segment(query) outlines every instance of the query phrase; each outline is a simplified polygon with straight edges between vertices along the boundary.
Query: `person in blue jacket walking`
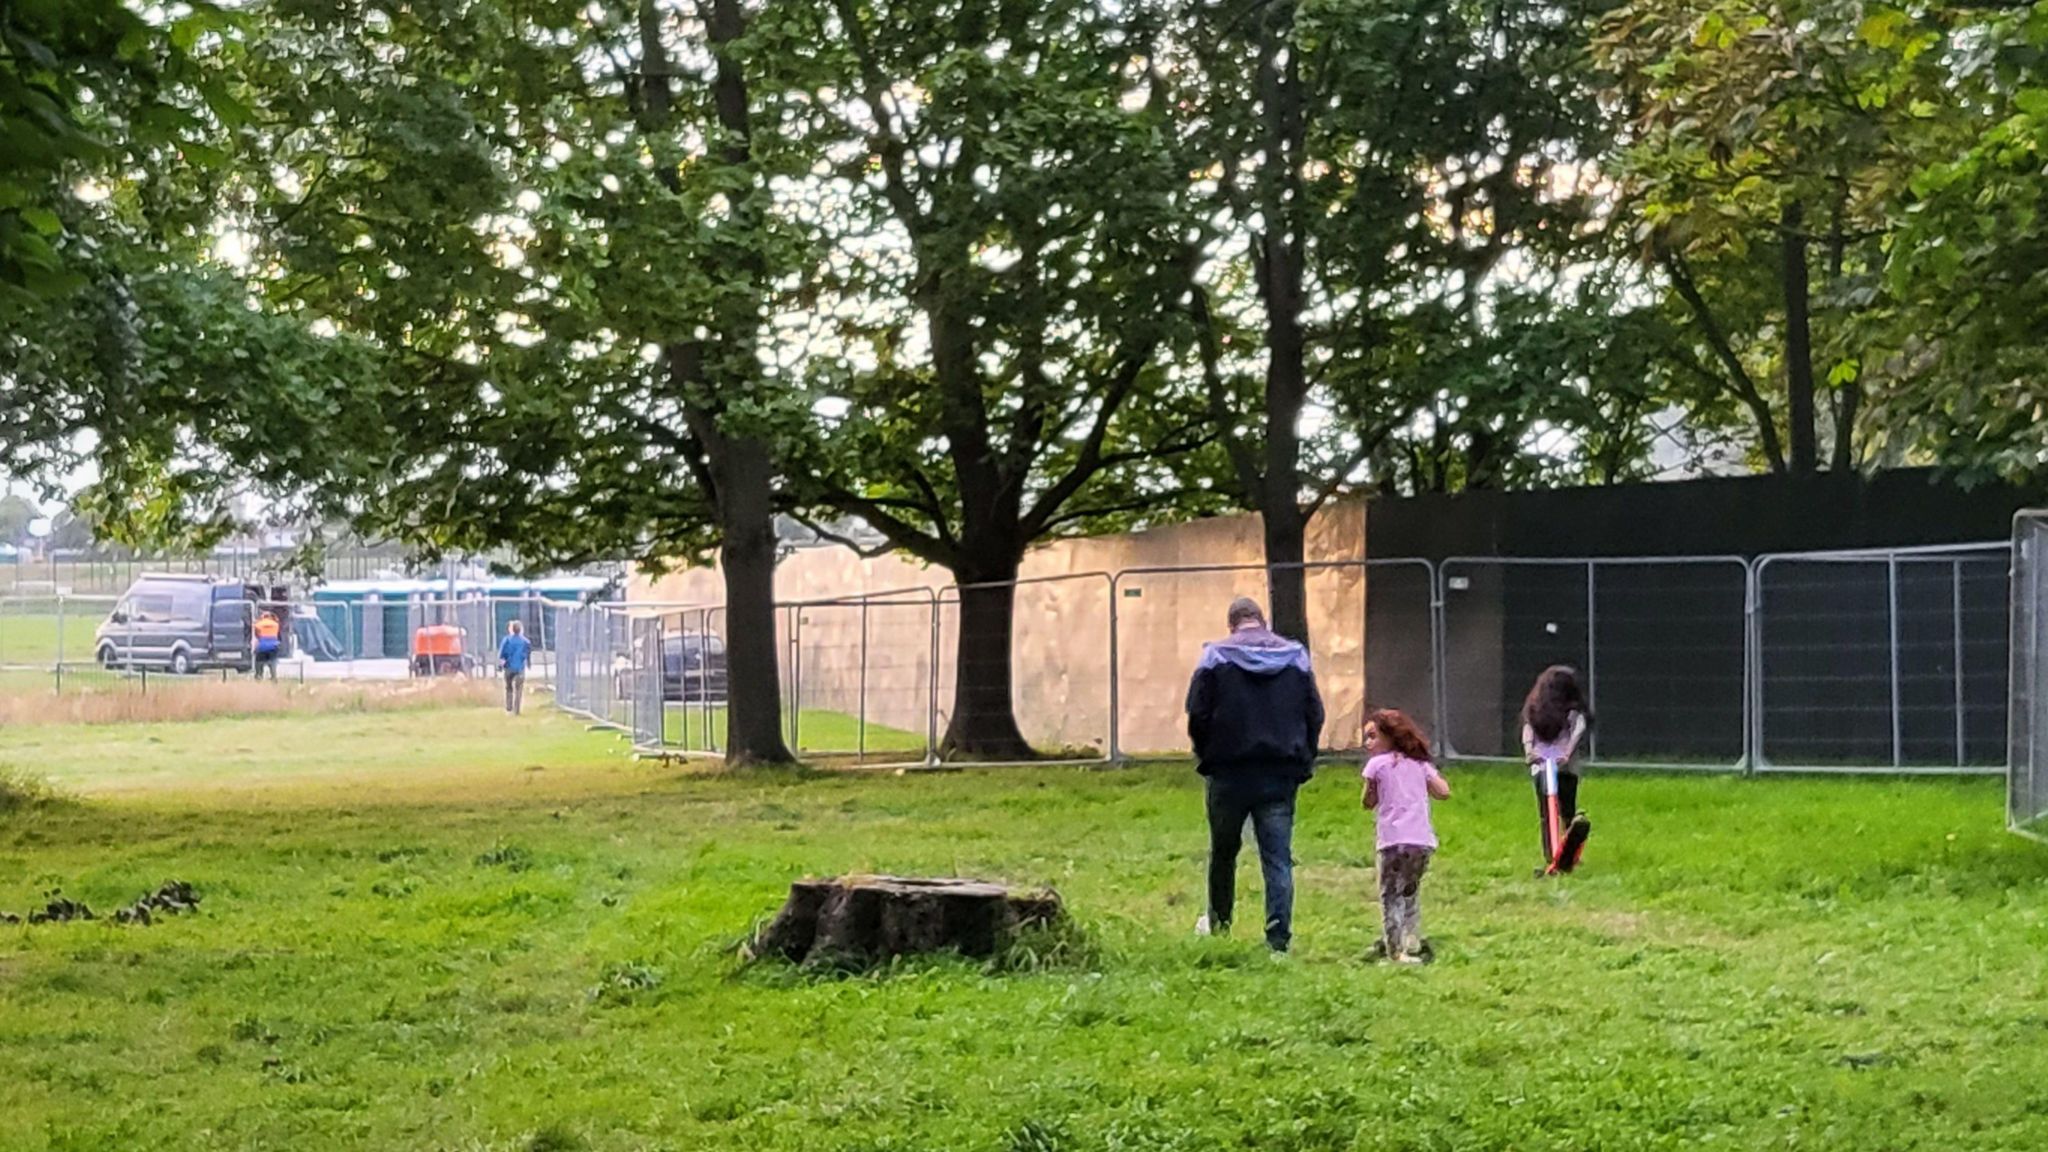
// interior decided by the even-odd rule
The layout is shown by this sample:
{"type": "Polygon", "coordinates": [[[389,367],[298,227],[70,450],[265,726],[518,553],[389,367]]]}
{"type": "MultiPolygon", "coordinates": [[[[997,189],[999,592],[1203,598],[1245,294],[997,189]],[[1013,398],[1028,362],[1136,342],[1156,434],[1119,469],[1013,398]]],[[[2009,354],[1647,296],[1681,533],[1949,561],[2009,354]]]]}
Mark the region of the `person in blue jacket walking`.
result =
{"type": "Polygon", "coordinates": [[[505,708],[508,714],[519,715],[522,711],[524,686],[532,650],[532,643],[524,634],[523,622],[516,619],[509,622],[507,633],[502,640],[498,652],[499,661],[505,680],[505,708]]]}

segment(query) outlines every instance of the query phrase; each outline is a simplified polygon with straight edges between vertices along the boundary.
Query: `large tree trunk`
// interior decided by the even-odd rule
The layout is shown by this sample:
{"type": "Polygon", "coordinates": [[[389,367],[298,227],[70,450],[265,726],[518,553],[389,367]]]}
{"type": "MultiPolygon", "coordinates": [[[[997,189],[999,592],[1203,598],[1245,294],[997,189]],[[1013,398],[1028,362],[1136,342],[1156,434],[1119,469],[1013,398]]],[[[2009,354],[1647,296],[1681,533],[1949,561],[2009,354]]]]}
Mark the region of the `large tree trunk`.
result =
{"type": "MultiPolygon", "coordinates": [[[[1267,378],[1266,454],[1260,498],[1270,593],[1269,620],[1275,631],[1307,644],[1309,635],[1304,572],[1306,516],[1302,513],[1298,424],[1306,397],[1305,342],[1295,306],[1299,299],[1299,277],[1288,268],[1280,274],[1293,277],[1290,286],[1276,285],[1276,297],[1284,306],[1269,306],[1269,354],[1267,378]]],[[[1284,256],[1275,262],[1285,270],[1284,256]]]]}
{"type": "Polygon", "coordinates": [[[956,683],[952,713],[938,751],[943,758],[973,760],[1026,760],[1036,756],[1017,724],[1014,703],[1014,611],[1019,558],[1014,557],[954,572],[961,586],[955,662],[956,683]]]}
{"type": "MultiPolygon", "coordinates": [[[[759,381],[754,355],[758,324],[754,310],[768,290],[766,273],[751,259],[737,271],[721,269],[728,277],[741,278],[756,291],[744,307],[727,307],[717,326],[721,339],[738,342],[739,352],[698,343],[670,345],[667,365],[688,424],[705,454],[722,542],[721,559],[726,596],[724,631],[727,667],[728,727],[726,761],[733,765],[793,762],[782,732],[774,582],[777,544],[773,520],[773,468],[768,445],[756,437],[728,432],[720,399],[759,381]],[[707,355],[717,363],[707,370],[707,355]]],[[[719,66],[712,86],[720,123],[728,132],[721,159],[733,165],[747,164],[750,154],[746,82],[738,63],[725,50],[744,33],[744,18],[733,0],[715,0],[708,30],[719,66]]],[[[661,37],[663,14],[655,0],[641,0],[637,12],[642,62],[641,104],[634,113],[648,134],[668,131],[672,98],[670,57],[661,37]]],[[[735,228],[758,229],[757,194],[740,196],[735,228]]],[[[660,178],[671,191],[678,189],[678,177],[669,169],[660,178]]]]}
{"type": "Polygon", "coordinates": [[[1811,348],[1808,242],[1804,229],[1804,216],[1802,206],[1795,200],[1782,208],[1780,229],[1783,247],[1783,284],[1786,313],[1785,353],[1787,377],[1790,454],[1790,470],[1796,474],[1811,474],[1818,468],[1814,375],[1811,348]]]}
{"type": "Polygon", "coordinates": [[[1855,468],[1854,436],[1856,423],[1862,400],[1861,380],[1851,379],[1842,386],[1835,424],[1831,469],[1838,472],[1847,472],[1855,468]]]}
{"type": "Polygon", "coordinates": [[[725,641],[728,682],[728,726],[727,763],[735,765],[792,762],[782,729],[774,580],[777,551],[771,496],[771,464],[766,446],[755,439],[737,437],[726,440],[718,470],[719,511],[724,537],[721,554],[726,595],[725,641]]]}
{"type": "Polygon", "coordinates": [[[1306,337],[1301,321],[1306,276],[1302,232],[1308,207],[1302,196],[1300,164],[1305,142],[1304,97],[1292,33],[1296,4],[1276,3],[1264,13],[1258,86],[1265,150],[1260,182],[1262,219],[1257,266],[1260,291],[1267,315],[1265,456],[1261,497],[1270,593],[1269,620],[1276,632],[1309,643],[1304,561],[1306,518],[1301,510],[1300,417],[1307,398],[1306,337]]]}
{"type": "Polygon", "coordinates": [[[1271,506],[1262,514],[1265,558],[1268,566],[1269,620],[1274,631],[1308,645],[1310,639],[1306,596],[1305,537],[1307,519],[1296,500],[1271,501],[1271,506]]]}

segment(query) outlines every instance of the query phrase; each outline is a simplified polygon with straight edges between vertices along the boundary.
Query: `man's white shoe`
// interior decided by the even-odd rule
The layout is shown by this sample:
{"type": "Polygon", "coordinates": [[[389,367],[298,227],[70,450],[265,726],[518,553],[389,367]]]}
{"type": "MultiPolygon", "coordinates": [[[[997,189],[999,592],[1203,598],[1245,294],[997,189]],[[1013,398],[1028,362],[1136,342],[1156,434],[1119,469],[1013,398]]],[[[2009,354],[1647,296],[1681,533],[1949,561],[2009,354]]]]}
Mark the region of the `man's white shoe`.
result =
{"type": "Polygon", "coordinates": [[[1195,934],[1199,937],[1207,937],[1212,934],[1209,916],[1205,913],[1198,917],[1195,927],[1195,934]]]}

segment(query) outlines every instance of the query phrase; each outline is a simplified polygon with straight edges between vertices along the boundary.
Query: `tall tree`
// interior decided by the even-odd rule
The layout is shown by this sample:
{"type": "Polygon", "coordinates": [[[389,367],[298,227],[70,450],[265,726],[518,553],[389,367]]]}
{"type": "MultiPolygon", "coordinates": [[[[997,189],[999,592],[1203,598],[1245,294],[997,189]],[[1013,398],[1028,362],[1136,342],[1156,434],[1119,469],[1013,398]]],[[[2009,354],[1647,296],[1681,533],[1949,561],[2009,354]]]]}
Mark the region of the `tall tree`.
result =
{"type": "Polygon", "coordinates": [[[1182,413],[1162,397],[1167,347],[1175,338],[1185,248],[1175,198],[1186,186],[1161,133],[1162,116],[1141,58],[1152,33],[1141,18],[1085,0],[998,0],[972,5],[826,0],[813,7],[813,38],[826,58],[805,131],[833,137],[844,216],[846,355],[815,368],[837,418],[810,476],[812,502],[863,518],[895,547],[950,571],[960,586],[956,696],[941,751],[966,758],[1030,755],[1014,716],[1011,673],[1014,588],[1026,550],[1044,537],[1165,508],[1178,495],[1157,462],[1199,446],[1205,435],[1200,411],[1182,413]]]}
{"type": "Polygon", "coordinates": [[[34,504],[18,494],[9,493],[0,497],[0,544],[17,545],[29,538],[31,524],[41,518],[41,512],[34,504]]]}
{"type": "Polygon", "coordinates": [[[49,538],[50,546],[55,549],[81,552],[95,549],[99,542],[96,523],[92,518],[67,507],[53,517],[52,528],[49,538]]]}
{"type": "Polygon", "coordinates": [[[1893,239],[1891,212],[1914,166],[1908,153],[1951,131],[1968,114],[1955,103],[1942,27],[1895,6],[1847,0],[1636,0],[1617,9],[1602,38],[1601,58],[1615,76],[1614,99],[1630,120],[1626,143],[1609,158],[1638,226],[1645,260],[1666,282],[1673,322],[1693,335],[1673,353],[1700,385],[1691,398],[1696,408],[1735,403],[1747,412],[1758,455],[1774,472],[1811,473],[1820,467],[1822,399],[1833,412],[1830,462],[1838,471],[1855,467],[1871,390],[1913,370],[1888,353],[1880,272],[1893,239]]]}
{"type": "Polygon", "coordinates": [[[94,413],[112,413],[103,385],[127,369],[143,325],[153,322],[134,279],[193,269],[213,199],[202,192],[215,151],[208,145],[215,127],[240,110],[206,65],[214,42],[234,24],[218,6],[201,0],[146,19],[122,0],[49,0],[0,5],[0,208],[0,473],[50,483],[90,448],[94,413]]]}
{"type": "Polygon", "coordinates": [[[183,76],[185,50],[220,17],[217,8],[206,3],[188,6],[186,15],[170,26],[153,26],[121,0],[47,0],[0,5],[0,153],[7,161],[0,173],[0,309],[18,308],[80,288],[91,278],[79,245],[79,222],[90,209],[73,194],[73,184],[153,143],[182,139],[192,121],[159,94],[183,76]]]}
{"type": "Polygon", "coordinates": [[[288,389],[207,398],[237,419],[209,419],[198,441],[224,452],[277,490],[298,490],[313,511],[340,510],[360,530],[432,551],[509,546],[534,566],[625,556],[660,563],[716,551],[724,563],[731,696],[728,757],[736,762],[789,760],[781,734],[773,604],[775,439],[807,418],[796,390],[773,379],[761,344],[765,324],[804,277],[809,250],[801,225],[775,208],[770,186],[813,162],[804,142],[753,125],[781,123],[787,85],[760,75],[792,57],[773,22],[739,0],[598,5],[519,0],[399,6],[273,0],[237,63],[244,98],[261,112],[235,137],[235,180],[224,209],[271,315],[334,332],[379,361],[377,374],[307,374],[288,389]]]}
{"type": "MultiPolygon", "coordinates": [[[[1408,349],[1450,336],[1474,346],[1506,337],[1496,321],[1528,316],[1527,309],[1495,308],[1494,296],[1534,265],[1556,266],[1585,226],[1585,196],[1568,174],[1589,155],[1581,140],[1594,105],[1580,74],[1588,4],[1522,5],[1478,0],[1415,0],[1389,5],[1344,0],[1194,1],[1186,5],[1180,54],[1166,74],[1177,90],[1181,142],[1213,209],[1194,309],[1204,379],[1236,496],[1262,516],[1275,627],[1306,639],[1305,530],[1313,514],[1413,425],[1447,442],[1465,399],[1428,381],[1441,365],[1408,349]]],[[[1490,416],[1467,426],[1476,454],[1489,457],[1520,447],[1512,432],[1490,416]]]]}
{"type": "MultiPolygon", "coordinates": [[[[1918,370],[1902,379],[1893,402],[1880,415],[1879,432],[1895,444],[1921,446],[1931,457],[1967,476],[2037,477],[2048,471],[2048,438],[2043,435],[2048,353],[2040,335],[2048,307],[2048,8],[2037,3],[1955,5],[1925,19],[1945,21],[1954,48],[1953,101],[1974,112],[1960,132],[1921,150],[1907,196],[1894,209],[1899,238],[1889,249],[1887,284],[1911,319],[1912,338],[1901,341],[1902,355],[1918,370]]],[[[1903,24],[1900,36],[1924,30],[1925,22],[1903,24]]]]}
{"type": "Polygon", "coordinates": [[[1625,302],[1627,284],[1582,283],[1570,286],[1540,281],[1491,292],[1483,320],[1439,301],[1409,311],[1374,356],[1393,427],[1367,465],[1372,490],[1390,495],[1615,483],[1647,477],[1658,432],[1657,416],[1669,401],[1660,387],[1657,358],[1670,337],[1654,310],[1625,302]]]}

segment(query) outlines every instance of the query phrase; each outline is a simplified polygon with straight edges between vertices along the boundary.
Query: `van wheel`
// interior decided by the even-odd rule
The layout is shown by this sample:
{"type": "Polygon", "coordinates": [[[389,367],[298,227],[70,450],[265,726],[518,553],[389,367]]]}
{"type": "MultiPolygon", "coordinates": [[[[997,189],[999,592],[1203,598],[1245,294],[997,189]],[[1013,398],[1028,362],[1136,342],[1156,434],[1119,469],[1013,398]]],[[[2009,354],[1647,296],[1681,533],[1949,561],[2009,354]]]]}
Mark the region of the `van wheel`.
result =
{"type": "Polygon", "coordinates": [[[193,666],[189,653],[182,648],[173,651],[169,666],[171,673],[182,676],[190,674],[193,670],[193,666]]]}
{"type": "Polygon", "coordinates": [[[111,672],[117,668],[118,662],[114,647],[110,645],[102,645],[97,652],[97,661],[101,668],[111,672]]]}

